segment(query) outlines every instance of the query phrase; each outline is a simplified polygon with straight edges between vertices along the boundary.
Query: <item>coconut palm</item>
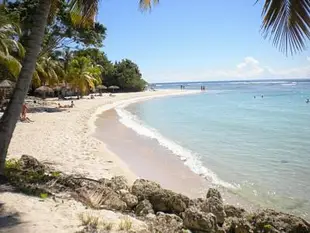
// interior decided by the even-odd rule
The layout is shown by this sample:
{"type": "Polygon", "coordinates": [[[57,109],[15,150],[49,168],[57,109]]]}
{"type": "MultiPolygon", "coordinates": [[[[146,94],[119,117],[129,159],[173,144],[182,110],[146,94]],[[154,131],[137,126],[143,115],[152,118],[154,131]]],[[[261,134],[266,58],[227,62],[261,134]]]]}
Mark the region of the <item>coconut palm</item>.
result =
{"type": "Polygon", "coordinates": [[[4,9],[0,8],[0,65],[4,66],[8,71],[11,74],[17,79],[21,66],[19,60],[23,58],[25,54],[25,50],[21,44],[15,39],[20,36],[21,32],[19,27],[17,23],[15,23],[15,19],[13,18],[4,11],[4,9]]]}
{"type": "MultiPolygon", "coordinates": [[[[43,39],[44,31],[50,11],[56,12],[58,0],[40,0],[37,9],[33,26],[28,41],[26,55],[22,63],[22,68],[11,99],[9,104],[0,121],[0,176],[4,171],[5,159],[10,141],[14,130],[26,95],[29,87],[43,39]]],[[[265,0],[263,11],[263,22],[262,26],[263,32],[266,37],[272,37],[274,44],[284,51],[290,51],[293,53],[305,49],[305,43],[310,37],[310,21],[309,17],[310,7],[309,0],[265,0]]],[[[70,0],[72,15],[72,19],[78,26],[89,26],[93,25],[94,19],[98,9],[98,0],[70,0]]],[[[158,2],[158,0],[139,0],[141,9],[147,9],[151,8],[153,4],[158,2]]]]}
{"type": "Polygon", "coordinates": [[[40,57],[36,65],[36,72],[37,72],[40,79],[42,85],[50,85],[52,86],[57,84],[64,79],[64,72],[60,63],[59,62],[54,60],[50,57],[40,57]]]}
{"type": "Polygon", "coordinates": [[[68,77],[67,81],[74,87],[78,89],[81,95],[83,95],[88,91],[95,88],[95,86],[101,84],[101,77],[102,69],[101,67],[97,65],[93,65],[89,57],[75,57],[69,64],[69,68],[68,77]]]}

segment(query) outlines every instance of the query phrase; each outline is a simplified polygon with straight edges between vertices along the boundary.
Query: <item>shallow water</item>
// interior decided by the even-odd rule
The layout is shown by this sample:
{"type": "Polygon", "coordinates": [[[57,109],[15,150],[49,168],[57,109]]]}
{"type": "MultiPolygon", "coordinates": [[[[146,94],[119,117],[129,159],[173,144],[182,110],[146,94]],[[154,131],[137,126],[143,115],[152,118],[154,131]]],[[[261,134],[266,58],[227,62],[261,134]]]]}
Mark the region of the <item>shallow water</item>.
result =
{"type": "MultiPolygon", "coordinates": [[[[209,91],[194,95],[171,97],[151,100],[131,105],[126,108],[117,108],[121,122],[140,134],[154,139],[173,153],[181,160],[194,172],[204,177],[212,183],[226,187],[229,191],[235,193],[241,197],[261,206],[267,206],[309,218],[310,208],[310,133],[310,104],[305,104],[305,99],[310,97],[310,82],[302,82],[298,81],[226,82],[204,83],[209,91]]],[[[186,89],[200,88],[200,83],[186,84],[186,89]]],[[[169,88],[178,87],[179,84],[162,85],[157,88],[169,88]]]]}

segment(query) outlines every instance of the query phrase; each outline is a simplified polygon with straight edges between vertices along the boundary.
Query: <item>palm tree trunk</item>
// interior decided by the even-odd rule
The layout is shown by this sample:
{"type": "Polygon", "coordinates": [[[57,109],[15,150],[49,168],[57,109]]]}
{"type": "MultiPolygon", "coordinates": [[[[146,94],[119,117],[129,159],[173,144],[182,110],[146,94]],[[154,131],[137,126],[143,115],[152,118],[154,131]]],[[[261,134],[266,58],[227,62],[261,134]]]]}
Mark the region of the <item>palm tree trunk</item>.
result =
{"type": "Polygon", "coordinates": [[[49,12],[51,4],[51,0],[40,0],[39,3],[31,33],[27,41],[26,51],[26,55],[22,63],[22,68],[17,81],[13,94],[4,114],[0,120],[0,177],[4,175],[4,170],[6,157],[8,149],[15,127],[20,115],[21,109],[30,86],[33,73],[34,72],[37,58],[40,51],[49,12]]]}

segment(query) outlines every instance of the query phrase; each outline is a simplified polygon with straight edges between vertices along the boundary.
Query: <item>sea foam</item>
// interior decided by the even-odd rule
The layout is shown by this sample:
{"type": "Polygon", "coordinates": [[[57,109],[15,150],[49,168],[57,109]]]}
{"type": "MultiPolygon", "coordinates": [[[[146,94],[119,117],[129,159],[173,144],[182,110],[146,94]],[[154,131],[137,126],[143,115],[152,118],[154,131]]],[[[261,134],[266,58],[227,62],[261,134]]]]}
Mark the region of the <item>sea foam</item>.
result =
{"type": "Polygon", "coordinates": [[[125,107],[132,103],[127,103],[122,105],[115,108],[117,113],[119,117],[119,121],[124,125],[129,128],[133,130],[140,135],[142,135],[155,140],[161,145],[179,157],[184,163],[187,166],[195,173],[199,175],[209,181],[213,184],[222,186],[228,188],[237,188],[233,184],[226,182],[222,180],[213,172],[209,169],[203,166],[198,154],[188,149],[183,147],[177,143],[165,137],[161,134],[155,129],[147,125],[143,122],[135,115],[126,110],[125,107]]]}

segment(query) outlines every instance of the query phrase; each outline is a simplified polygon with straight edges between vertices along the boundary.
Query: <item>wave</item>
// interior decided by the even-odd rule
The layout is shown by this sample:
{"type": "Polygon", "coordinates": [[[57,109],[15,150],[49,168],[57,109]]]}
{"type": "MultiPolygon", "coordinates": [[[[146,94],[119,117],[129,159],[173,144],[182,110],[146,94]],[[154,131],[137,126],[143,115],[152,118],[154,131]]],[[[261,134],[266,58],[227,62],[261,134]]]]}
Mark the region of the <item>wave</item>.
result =
{"type": "Polygon", "coordinates": [[[286,83],[280,84],[283,86],[294,86],[298,83],[294,82],[291,82],[293,83],[286,83]]]}
{"type": "Polygon", "coordinates": [[[237,187],[233,185],[220,179],[219,179],[215,173],[203,166],[202,162],[199,158],[199,155],[190,150],[185,148],[173,141],[167,138],[160,134],[157,130],[146,125],[136,116],[132,114],[128,111],[124,109],[128,104],[124,104],[124,105],[117,107],[116,110],[117,113],[120,118],[120,122],[140,135],[141,135],[157,140],[158,143],[179,157],[184,163],[187,166],[195,173],[199,175],[214,184],[223,186],[223,187],[235,189],[237,187]]]}

